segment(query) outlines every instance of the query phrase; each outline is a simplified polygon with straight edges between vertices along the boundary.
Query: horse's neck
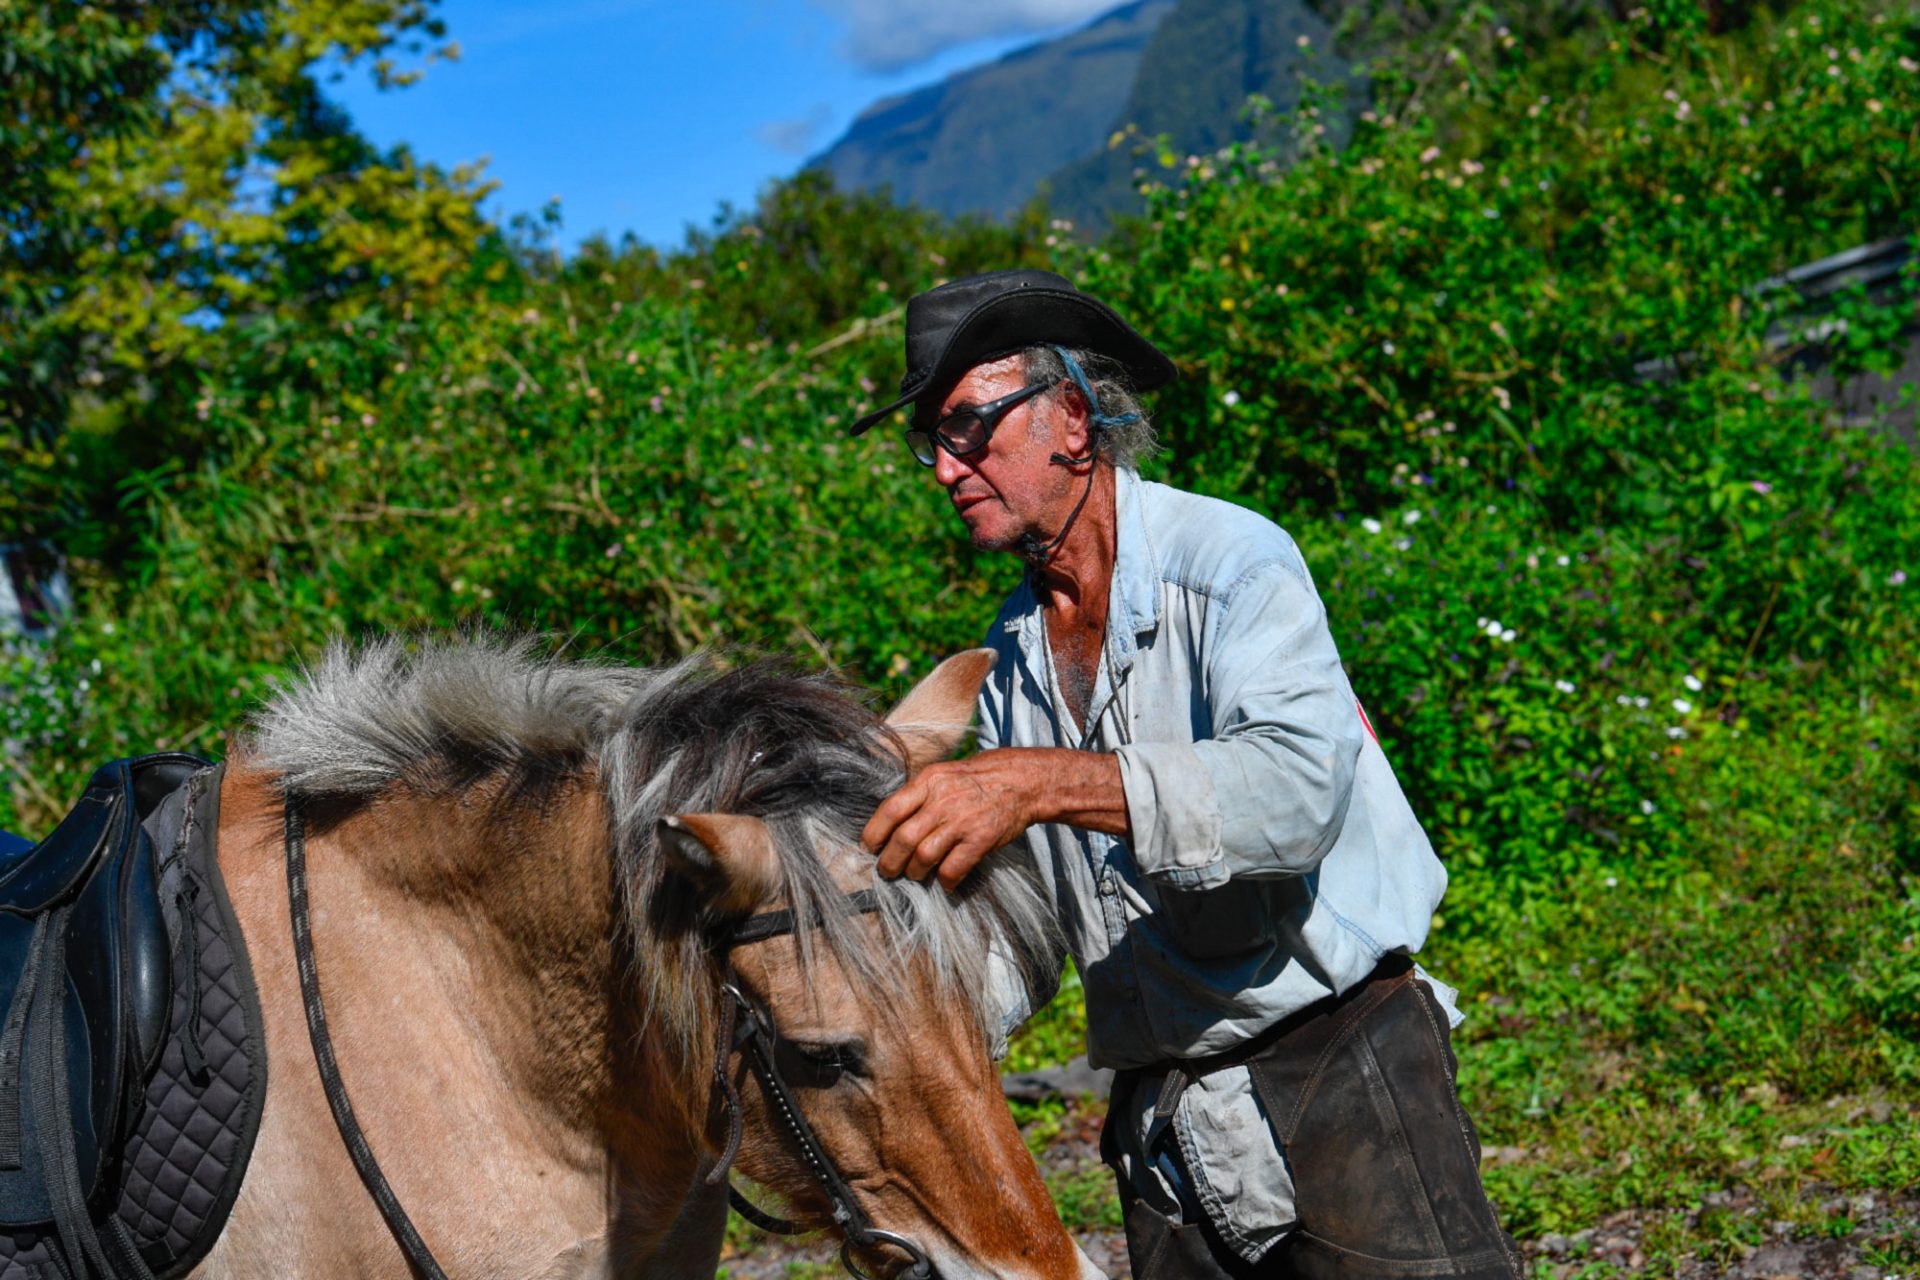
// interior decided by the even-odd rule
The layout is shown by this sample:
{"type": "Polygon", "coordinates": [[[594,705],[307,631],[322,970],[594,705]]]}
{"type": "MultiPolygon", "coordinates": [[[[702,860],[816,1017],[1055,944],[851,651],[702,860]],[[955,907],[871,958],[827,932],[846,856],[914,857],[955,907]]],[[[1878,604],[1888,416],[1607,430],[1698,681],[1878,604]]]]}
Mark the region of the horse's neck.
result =
{"type": "Polygon", "coordinates": [[[385,806],[366,832],[341,832],[353,855],[375,872],[371,878],[422,926],[432,962],[450,999],[469,1007],[492,1052],[558,1120],[600,1140],[617,1163],[659,1166],[683,1164],[700,1144],[706,1099],[702,1086],[711,1065],[663,1058],[654,1039],[640,1034],[645,1012],[636,1006],[638,990],[616,944],[614,862],[603,801],[597,790],[580,783],[533,804],[496,805],[431,798],[385,806]]]}
{"type": "MultiPolygon", "coordinates": [[[[701,1138],[684,1121],[645,1123],[644,1108],[687,1107],[671,1090],[634,1088],[621,992],[632,990],[612,942],[612,874],[599,798],[583,790],[559,795],[509,824],[481,798],[432,800],[389,797],[336,823],[315,812],[307,840],[314,950],[336,1050],[361,1123],[422,1230],[441,1247],[497,1253],[475,1264],[482,1274],[539,1274],[530,1263],[598,1235],[645,1251],[668,1228],[676,1204],[627,1204],[628,1170],[638,1162],[686,1188],[694,1179],[701,1138]]],[[[344,1275],[393,1246],[357,1184],[341,1144],[320,1139],[333,1128],[309,1048],[288,921],[280,801],[270,776],[230,766],[222,795],[220,858],[258,978],[273,1060],[266,1117],[233,1238],[287,1265],[242,1267],[236,1274],[344,1275]],[[332,1251],[295,1266],[318,1231],[332,1251]],[[288,1204],[311,1205],[309,1217],[285,1222],[288,1204]]]]}
{"type": "Polygon", "coordinates": [[[308,840],[315,938],[323,981],[351,1001],[380,988],[406,993],[394,1003],[396,1016],[432,1025],[435,1039],[458,1038],[445,1049],[497,1064],[505,1086],[525,1094],[531,1111],[547,1113],[542,1126],[587,1134],[607,1088],[610,893],[605,827],[589,794],[558,793],[539,806],[501,803],[477,789],[458,796],[389,795],[332,825],[320,825],[308,840]],[[344,958],[330,964],[329,942],[344,958]]]}

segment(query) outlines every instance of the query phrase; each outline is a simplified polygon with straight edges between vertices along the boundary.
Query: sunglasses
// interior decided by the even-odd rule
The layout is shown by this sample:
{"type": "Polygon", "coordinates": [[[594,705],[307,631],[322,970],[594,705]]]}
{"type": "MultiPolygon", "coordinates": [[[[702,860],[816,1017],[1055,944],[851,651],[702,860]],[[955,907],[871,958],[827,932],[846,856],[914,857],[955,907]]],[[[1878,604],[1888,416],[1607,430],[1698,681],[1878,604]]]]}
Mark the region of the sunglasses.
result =
{"type": "Polygon", "coordinates": [[[955,458],[965,458],[985,449],[1001,420],[1012,409],[1053,387],[1060,379],[1051,378],[1028,385],[1008,395],[982,405],[963,407],[941,419],[930,428],[912,426],[905,433],[906,443],[916,460],[926,466],[933,466],[937,459],[937,449],[943,449],[955,458]]]}

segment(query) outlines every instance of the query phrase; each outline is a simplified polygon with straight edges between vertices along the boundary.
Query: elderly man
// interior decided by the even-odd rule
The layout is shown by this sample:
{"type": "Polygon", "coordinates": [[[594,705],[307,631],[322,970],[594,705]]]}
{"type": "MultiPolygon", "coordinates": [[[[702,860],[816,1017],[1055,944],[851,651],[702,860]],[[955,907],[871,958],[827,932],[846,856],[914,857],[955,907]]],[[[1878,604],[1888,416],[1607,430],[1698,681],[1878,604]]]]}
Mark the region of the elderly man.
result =
{"type": "Polygon", "coordinates": [[[1139,479],[1134,466],[1154,438],[1134,395],[1172,380],[1174,365],[1110,309],[1053,273],[1017,269],[955,281],[910,300],[901,396],[853,426],[855,436],[909,405],[908,447],[943,486],[975,545],[1021,555],[1028,570],[987,634],[998,660],[980,695],[980,753],[923,770],[880,806],[864,834],[885,875],[935,876],[951,890],[985,857],[1032,856],[1085,983],[1090,1058],[1118,1069],[1101,1149],[1119,1179],[1133,1276],[1514,1277],[1522,1267],[1480,1187],[1476,1131],[1457,1101],[1448,1035],[1454,994],[1413,965],[1446,879],[1349,686],[1306,564],[1286,532],[1250,511],[1139,479]]]}

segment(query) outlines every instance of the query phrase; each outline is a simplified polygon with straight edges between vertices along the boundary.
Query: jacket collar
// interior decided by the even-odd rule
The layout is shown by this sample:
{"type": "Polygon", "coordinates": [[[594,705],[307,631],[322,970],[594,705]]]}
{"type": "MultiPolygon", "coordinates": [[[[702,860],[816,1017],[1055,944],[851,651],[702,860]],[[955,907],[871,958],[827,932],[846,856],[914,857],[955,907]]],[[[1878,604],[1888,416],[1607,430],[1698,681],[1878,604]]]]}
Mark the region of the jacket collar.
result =
{"type": "MultiPolygon", "coordinates": [[[[1145,514],[1146,486],[1131,470],[1116,467],[1116,556],[1109,598],[1106,643],[1118,671],[1130,668],[1140,638],[1158,629],[1162,605],[1158,561],[1145,514]]],[[[1038,599],[1029,573],[1015,591],[1015,604],[1004,624],[1005,632],[1019,634],[1023,651],[1041,643],[1038,599]]]]}
{"type": "Polygon", "coordinates": [[[1107,629],[1110,640],[1123,640],[1122,650],[1130,662],[1137,638],[1151,633],[1159,627],[1162,602],[1159,566],[1145,512],[1147,494],[1144,483],[1131,470],[1116,468],[1116,553],[1107,629]]]}

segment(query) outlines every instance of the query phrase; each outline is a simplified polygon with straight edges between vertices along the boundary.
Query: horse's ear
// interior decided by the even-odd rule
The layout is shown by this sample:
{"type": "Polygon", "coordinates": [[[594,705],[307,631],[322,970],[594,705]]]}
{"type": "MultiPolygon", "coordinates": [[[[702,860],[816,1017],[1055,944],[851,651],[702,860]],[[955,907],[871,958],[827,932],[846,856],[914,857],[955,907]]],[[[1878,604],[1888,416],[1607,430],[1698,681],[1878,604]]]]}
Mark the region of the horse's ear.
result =
{"type": "Polygon", "coordinates": [[[708,897],[721,914],[747,914],[777,897],[780,887],[779,861],[771,832],[761,819],[750,816],[708,813],[661,817],[656,828],[659,848],[674,867],[687,875],[708,897]]]}
{"type": "Polygon", "coordinates": [[[979,690],[995,663],[997,655],[988,648],[970,649],[946,659],[915,686],[885,720],[907,747],[906,765],[910,775],[928,764],[948,758],[956,750],[970,727],[979,690]]]}

